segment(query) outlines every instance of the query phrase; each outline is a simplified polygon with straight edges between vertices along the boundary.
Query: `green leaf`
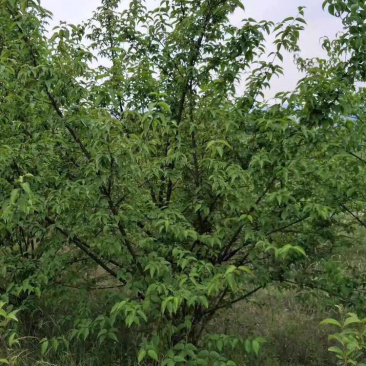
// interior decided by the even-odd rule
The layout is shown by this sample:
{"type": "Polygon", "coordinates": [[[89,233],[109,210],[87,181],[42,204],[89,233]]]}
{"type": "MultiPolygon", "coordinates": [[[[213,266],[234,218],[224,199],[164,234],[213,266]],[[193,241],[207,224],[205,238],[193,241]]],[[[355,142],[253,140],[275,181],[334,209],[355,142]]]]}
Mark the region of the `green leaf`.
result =
{"type": "Polygon", "coordinates": [[[170,112],[170,108],[168,104],[162,101],[158,102],[157,105],[159,105],[163,109],[168,112],[170,112]]]}
{"type": "Polygon", "coordinates": [[[329,319],[326,319],[320,322],[320,325],[334,325],[340,327],[342,327],[340,323],[336,320],[331,318],[327,318],[329,319]]]}
{"type": "Polygon", "coordinates": [[[200,300],[202,305],[206,307],[207,310],[209,308],[209,304],[206,296],[200,296],[200,300]]]}
{"type": "Polygon", "coordinates": [[[306,21],[302,18],[299,17],[295,19],[298,20],[296,21],[303,23],[303,24],[307,24],[306,21]]]}
{"type": "Polygon", "coordinates": [[[27,194],[31,194],[32,193],[31,190],[30,186],[28,182],[24,182],[26,183],[21,183],[21,186],[23,189],[27,194]]]}
{"type": "Polygon", "coordinates": [[[16,333],[12,333],[9,338],[8,343],[11,348],[13,344],[19,343],[19,342],[16,338],[15,340],[16,333]]]}
{"type": "Polygon", "coordinates": [[[17,188],[18,189],[13,189],[11,192],[10,199],[10,203],[12,203],[12,204],[16,202],[16,201],[19,196],[19,189],[17,188]]]}
{"type": "Polygon", "coordinates": [[[344,322],[344,326],[347,326],[351,324],[357,323],[361,323],[361,320],[357,317],[351,317],[347,318],[344,322]]]}
{"type": "Polygon", "coordinates": [[[146,354],[147,353],[145,349],[141,349],[138,355],[138,363],[141,363],[144,358],[145,358],[146,354]]]}
{"type": "Polygon", "coordinates": [[[217,341],[216,346],[217,344],[217,349],[221,352],[223,348],[224,345],[222,340],[221,339],[217,341]]]}
{"type": "Polygon", "coordinates": [[[233,265],[230,265],[227,269],[225,273],[225,275],[227,275],[233,272],[237,269],[237,267],[233,265]]]}
{"type": "Polygon", "coordinates": [[[252,270],[248,267],[244,266],[239,266],[238,269],[249,274],[253,275],[253,274],[252,270]]]}
{"type": "Polygon", "coordinates": [[[49,344],[48,340],[44,340],[46,341],[42,342],[41,349],[41,354],[42,356],[45,355],[46,352],[48,348],[48,344],[49,344]]]}
{"type": "Polygon", "coordinates": [[[343,354],[343,352],[339,347],[333,346],[331,347],[330,348],[329,346],[328,351],[333,352],[339,354],[343,354]]]}
{"type": "Polygon", "coordinates": [[[59,341],[56,339],[52,339],[51,341],[51,345],[55,352],[57,352],[57,351],[59,347],[59,341]]]}
{"type": "Polygon", "coordinates": [[[293,246],[292,249],[298,253],[301,254],[306,257],[306,253],[302,247],[298,246],[293,246]]]}
{"type": "Polygon", "coordinates": [[[147,316],[146,315],[142,310],[138,310],[137,313],[145,322],[148,322],[147,316]]]}
{"type": "Polygon", "coordinates": [[[260,344],[257,340],[253,340],[252,344],[252,348],[256,355],[258,355],[259,354],[260,344]]]}
{"type": "Polygon", "coordinates": [[[244,346],[247,353],[250,353],[252,349],[252,342],[250,340],[246,340],[244,343],[244,346]]]}
{"type": "Polygon", "coordinates": [[[1,316],[5,318],[7,317],[7,312],[3,309],[0,308],[0,316],[1,316]]]}
{"type": "Polygon", "coordinates": [[[236,282],[233,274],[232,273],[228,273],[230,274],[226,275],[226,280],[229,285],[231,289],[235,289],[236,287],[236,282]]]}
{"type": "Polygon", "coordinates": [[[174,356],[173,360],[176,362],[186,362],[185,358],[179,355],[175,356],[174,356]]]}
{"type": "Polygon", "coordinates": [[[20,310],[15,310],[11,312],[12,313],[7,314],[7,318],[15,321],[19,321],[18,320],[16,316],[16,313],[20,312],[18,311],[20,310]]]}
{"type": "Polygon", "coordinates": [[[117,342],[118,342],[118,339],[115,333],[111,332],[108,333],[108,338],[117,342]]]}
{"type": "Polygon", "coordinates": [[[234,2],[236,5],[237,6],[243,10],[245,10],[245,8],[241,0],[234,0],[234,2]]]}
{"type": "Polygon", "coordinates": [[[148,349],[148,355],[153,359],[157,361],[158,361],[158,356],[155,350],[150,349],[149,351],[148,349]]]}

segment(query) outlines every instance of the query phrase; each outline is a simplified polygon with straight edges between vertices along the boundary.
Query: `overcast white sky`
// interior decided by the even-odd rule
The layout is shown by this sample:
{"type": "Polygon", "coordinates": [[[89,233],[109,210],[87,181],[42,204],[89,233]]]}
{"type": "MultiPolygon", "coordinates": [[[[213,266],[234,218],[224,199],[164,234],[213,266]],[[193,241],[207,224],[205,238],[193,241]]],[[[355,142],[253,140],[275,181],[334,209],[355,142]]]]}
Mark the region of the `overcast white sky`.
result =
{"type": "MultiPolygon", "coordinates": [[[[327,36],[334,39],[335,34],[341,30],[342,26],[339,19],[331,16],[326,12],[322,10],[322,6],[323,0],[243,0],[246,10],[245,14],[238,12],[232,15],[232,20],[235,25],[240,25],[240,21],[244,18],[251,17],[257,20],[267,19],[276,22],[290,16],[296,16],[298,6],[306,6],[305,13],[305,18],[308,24],[301,37],[300,45],[302,57],[320,57],[324,56],[324,52],[321,47],[320,42],[320,37],[327,36]]],[[[75,24],[79,23],[87,19],[91,16],[94,9],[100,4],[100,0],[41,0],[42,5],[54,14],[52,25],[56,25],[62,20],[75,24]]],[[[272,97],[276,92],[283,91],[292,90],[301,76],[298,72],[296,67],[293,63],[292,56],[288,55],[284,59],[284,63],[285,75],[278,79],[273,80],[271,90],[267,93],[267,97],[272,97]]],[[[146,0],[147,5],[156,3],[156,0],[146,0]]],[[[122,3],[127,3],[129,0],[122,0],[122,3]]]]}

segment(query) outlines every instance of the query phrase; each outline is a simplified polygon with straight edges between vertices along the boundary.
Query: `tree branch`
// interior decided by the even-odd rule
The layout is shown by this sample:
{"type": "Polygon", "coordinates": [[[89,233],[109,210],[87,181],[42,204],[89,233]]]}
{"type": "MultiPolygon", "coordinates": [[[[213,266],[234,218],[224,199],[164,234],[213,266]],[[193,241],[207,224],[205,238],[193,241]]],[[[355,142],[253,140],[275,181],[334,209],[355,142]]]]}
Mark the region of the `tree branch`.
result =
{"type": "MultiPolygon", "coordinates": [[[[63,229],[58,226],[57,225],[54,220],[46,216],[46,220],[50,225],[54,225],[57,231],[58,231],[67,238],[68,238],[81,250],[86,254],[96,263],[112,276],[117,279],[121,282],[125,284],[125,283],[122,279],[118,278],[118,277],[117,273],[106,265],[97,255],[90,251],[90,246],[74,235],[70,235],[70,233],[63,229]]],[[[117,267],[121,267],[116,262],[112,263],[119,266],[117,267]]]]}
{"type": "MultiPolygon", "coordinates": [[[[232,238],[224,248],[224,250],[220,256],[219,259],[219,263],[221,263],[226,256],[227,256],[228,252],[239,236],[241,232],[245,225],[242,223],[235,232],[232,238]]],[[[255,203],[248,212],[247,215],[249,215],[255,210],[255,206],[257,206],[268,192],[271,187],[277,178],[275,176],[268,184],[264,191],[258,198],[255,203]]]]}
{"type": "Polygon", "coordinates": [[[306,215],[306,216],[299,219],[287,225],[285,225],[279,228],[275,229],[272,231],[265,234],[266,235],[271,235],[275,233],[279,232],[292,226],[305,220],[310,217],[310,215],[306,215]]]}
{"type": "Polygon", "coordinates": [[[357,155],[351,152],[348,152],[348,154],[349,154],[365,164],[366,164],[366,160],[365,160],[357,155]]]}
{"type": "Polygon", "coordinates": [[[343,204],[339,205],[344,209],[358,222],[364,227],[366,227],[366,223],[365,223],[359,218],[350,210],[343,204]]]}
{"type": "Polygon", "coordinates": [[[217,304],[215,307],[215,308],[209,310],[203,315],[206,315],[214,313],[218,310],[232,305],[249,297],[264,287],[261,285],[233,300],[225,304],[221,305],[217,304]]]}

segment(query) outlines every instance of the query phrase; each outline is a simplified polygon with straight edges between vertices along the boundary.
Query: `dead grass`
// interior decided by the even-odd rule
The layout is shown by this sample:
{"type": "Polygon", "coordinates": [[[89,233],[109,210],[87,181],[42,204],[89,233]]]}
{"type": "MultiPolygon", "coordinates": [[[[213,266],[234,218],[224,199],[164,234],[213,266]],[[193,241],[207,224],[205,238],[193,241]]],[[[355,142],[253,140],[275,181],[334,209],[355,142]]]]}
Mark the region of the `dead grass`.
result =
{"type": "Polygon", "coordinates": [[[211,330],[218,333],[237,335],[247,338],[258,336],[263,336],[267,340],[259,356],[246,356],[244,351],[235,352],[232,356],[233,360],[240,366],[322,366],[335,364],[334,358],[327,350],[329,346],[328,339],[329,330],[319,326],[319,322],[328,315],[316,303],[316,299],[307,303],[301,301],[302,294],[292,290],[280,292],[273,287],[268,290],[262,291],[253,301],[241,303],[217,317],[211,326],[211,330]]]}

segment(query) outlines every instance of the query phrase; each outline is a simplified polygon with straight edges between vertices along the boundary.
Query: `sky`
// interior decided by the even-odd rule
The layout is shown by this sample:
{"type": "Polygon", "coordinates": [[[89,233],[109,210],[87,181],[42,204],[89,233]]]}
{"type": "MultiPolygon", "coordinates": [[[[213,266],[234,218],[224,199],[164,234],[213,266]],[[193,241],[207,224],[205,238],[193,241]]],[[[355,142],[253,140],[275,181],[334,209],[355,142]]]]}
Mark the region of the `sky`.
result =
{"type": "MultiPolygon", "coordinates": [[[[231,20],[235,25],[239,26],[242,19],[251,17],[257,20],[271,20],[277,23],[287,17],[298,15],[298,6],[306,6],[305,13],[305,18],[307,22],[306,29],[302,32],[300,40],[300,47],[301,51],[300,56],[307,58],[314,57],[325,57],[325,53],[322,49],[320,39],[325,36],[333,39],[337,33],[342,30],[342,25],[339,19],[322,10],[322,0],[242,0],[245,7],[245,13],[238,11],[232,15],[231,20]]],[[[92,13],[100,4],[100,0],[41,0],[41,5],[53,13],[53,20],[50,26],[55,26],[61,21],[65,21],[73,24],[77,24],[91,17],[92,13]]],[[[266,97],[271,99],[277,92],[284,91],[289,91],[293,90],[301,76],[293,62],[293,55],[287,54],[284,57],[284,76],[272,80],[270,90],[266,92],[266,97]]],[[[157,0],[146,0],[147,6],[155,4],[157,0]]],[[[268,45],[268,52],[271,52],[271,45],[268,45]]],[[[122,0],[122,4],[128,2],[128,0],[122,0]]]]}

